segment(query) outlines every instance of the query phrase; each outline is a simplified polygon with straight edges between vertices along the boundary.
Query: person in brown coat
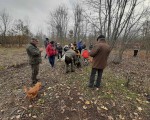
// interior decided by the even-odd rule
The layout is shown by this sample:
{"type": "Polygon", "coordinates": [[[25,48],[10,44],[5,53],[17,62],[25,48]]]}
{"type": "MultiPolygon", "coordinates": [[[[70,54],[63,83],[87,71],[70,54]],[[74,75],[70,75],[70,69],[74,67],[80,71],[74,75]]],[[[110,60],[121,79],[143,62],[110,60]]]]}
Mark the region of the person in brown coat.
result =
{"type": "Polygon", "coordinates": [[[97,39],[97,44],[93,48],[90,53],[90,56],[93,57],[92,65],[92,69],[90,78],[88,87],[93,88],[91,87],[95,87],[99,88],[101,84],[101,81],[103,70],[106,66],[107,64],[107,60],[111,50],[109,45],[107,44],[105,40],[105,36],[104,35],[100,35],[97,39]],[[96,79],[96,84],[94,84],[96,72],[98,73],[97,80],[96,79]]]}

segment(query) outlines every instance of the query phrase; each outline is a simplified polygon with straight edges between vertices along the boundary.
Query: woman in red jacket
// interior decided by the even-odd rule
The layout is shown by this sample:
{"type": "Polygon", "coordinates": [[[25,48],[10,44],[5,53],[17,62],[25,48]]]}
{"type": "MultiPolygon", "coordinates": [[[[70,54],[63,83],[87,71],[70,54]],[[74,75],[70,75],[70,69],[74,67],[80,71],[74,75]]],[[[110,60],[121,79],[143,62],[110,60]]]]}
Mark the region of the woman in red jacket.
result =
{"type": "Polygon", "coordinates": [[[55,60],[55,56],[57,53],[57,52],[54,46],[54,41],[51,41],[48,45],[46,49],[47,57],[48,55],[49,63],[50,63],[52,68],[54,67],[55,60]]]}

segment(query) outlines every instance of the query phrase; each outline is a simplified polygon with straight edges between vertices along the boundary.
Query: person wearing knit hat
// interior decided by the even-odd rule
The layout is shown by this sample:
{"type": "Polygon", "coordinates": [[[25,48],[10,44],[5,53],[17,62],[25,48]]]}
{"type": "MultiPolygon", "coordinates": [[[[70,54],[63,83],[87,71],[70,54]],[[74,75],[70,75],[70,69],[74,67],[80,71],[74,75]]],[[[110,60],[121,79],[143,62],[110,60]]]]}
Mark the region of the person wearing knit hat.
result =
{"type": "Polygon", "coordinates": [[[97,42],[97,43],[93,48],[90,53],[90,56],[93,57],[92,65],[92,69],[89,82],[88,87],[92,88],[95,87],[99,88],[101,85],[101,80],[103,71],[107,64],[107,60],[109,55],[111,51],[110,46],[106,43],[105,38],[105,36],[104,35],[100,35],[99,37],[98,35],[97,42]],[[96,83],[95,80],[96,73],[98,74],[97,77],[96,83]],[[95,85],[94,83],[95,81],[95,85]]]}
{"type": "Polygon", "coordinates": [[[105,37],[104,35],[100,35],[99,37],[98,35],[97,42],[100,38],[101,40],[106,38],[105,37]]]}

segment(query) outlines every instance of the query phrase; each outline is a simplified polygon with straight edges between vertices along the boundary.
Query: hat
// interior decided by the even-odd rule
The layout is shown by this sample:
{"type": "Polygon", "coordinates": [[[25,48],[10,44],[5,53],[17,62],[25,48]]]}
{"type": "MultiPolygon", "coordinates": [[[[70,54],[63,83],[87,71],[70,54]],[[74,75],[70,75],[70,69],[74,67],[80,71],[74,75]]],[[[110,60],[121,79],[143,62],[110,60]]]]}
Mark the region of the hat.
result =
{"type": "Polygon", "coordinates": [[[54,41],[49,42],[52,44],[54,44],[54,41]]]}
{"type": "Polygon", "coordinates": [[[35,38],[31,38],[31,41],[37,41],[39,40],[35,38]]]}
{"type": "Polygon", "coordinates": [[[99,37],[98,35],[97,42],[98,40],[99,39],[105,39],[105,36],[104,35],[100,35],[99,37]]]}
{"type": "Polygon", "coordinates": [[[47,37],[46,40],[49,40],[47,37]]]}

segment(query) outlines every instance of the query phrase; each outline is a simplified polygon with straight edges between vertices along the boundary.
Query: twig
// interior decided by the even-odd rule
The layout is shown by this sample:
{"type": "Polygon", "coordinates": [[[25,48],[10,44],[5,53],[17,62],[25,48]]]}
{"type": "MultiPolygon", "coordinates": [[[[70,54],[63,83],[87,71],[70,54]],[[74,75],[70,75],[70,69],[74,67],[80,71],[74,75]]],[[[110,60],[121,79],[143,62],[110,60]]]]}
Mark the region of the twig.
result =
{"type": "Polygon", "coordinates": [[[26,110],[24,110],[20,115],[20,117],[22,117],[26,110]]]}
{"type": "Polygon", "coordinates": [[[10,114],[10,117],[17,109],[18,111],[18,107],[14,109],[10,114]]]}
{"type": "Polygon", "coordinates": [[[49,107],[45,107],[39,106],[32,106],[35,107],[40,108],[51,109],[49,107]]]}
{"type": "Polygon", "coordinates": [[[82,120],[81,117],[79,109],[79,104],[78,106],[78,110],[79,120],[82,120]]]}

